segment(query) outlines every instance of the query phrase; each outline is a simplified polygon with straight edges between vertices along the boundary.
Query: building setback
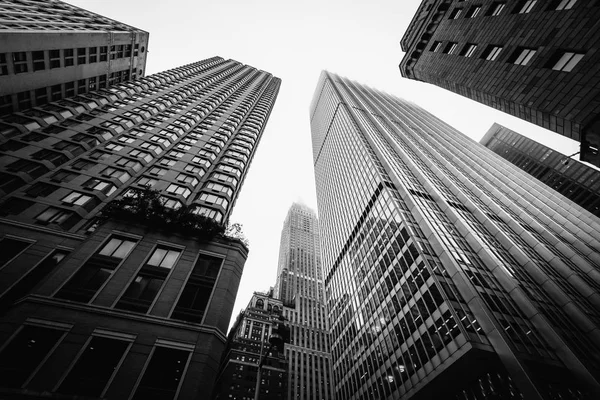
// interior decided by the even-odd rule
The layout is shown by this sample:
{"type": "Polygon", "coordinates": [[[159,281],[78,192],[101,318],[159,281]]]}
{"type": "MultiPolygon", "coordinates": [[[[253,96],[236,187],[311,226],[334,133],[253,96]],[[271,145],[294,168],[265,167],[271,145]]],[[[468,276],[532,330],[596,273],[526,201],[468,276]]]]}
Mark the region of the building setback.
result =
{"type": "Polygon", "coordinates": [[[330,340],[324,298],[324,290],[320,251],[318,219],[314,211],[305,205],[294,203],[288,212],[282,229],[278,270],[275,293],[284,303],[284,316],[289,321],[290,331],[290,343],[286,345],[285,353],[289,363],[288,399],[305,400],[314,399],[325,400],[332,399],[330,340]]]}
{"type": "Polygon", "coordinates": [[[600,171],[575,160],[570,159],[566,156],[499,124],[494,124],[480,141],[480,143],[521,169],[541,181],[596,216],[600,217],[600,171]]]}
{"type": "Polygon", "coordinates": [[[218,224],[227,222],[279,90],[279,78],[232,60],[215,57],[150,76],[49,104],[44,109],[34,108],[36,115],[16,113],[0,121],[0,167],[2,171],[0,209],[0,394],[19,396],[75,395],[96,398],[164,399],[193,398],[212,389],[226,341],[226,333],[248,249],[243,241],[220,234],[212,236],[218,224]],[[113,199],[131,202],[127,209],[115,209],[113,199]],[[137,210],[136,220],[122,216],[137,210]]]}
{"type": "Polygon", "coordinates": [[[264,354],[266,357],[262,369],[259,399],[264,400],[283,400],[290,399],[287,395],[288,367],[284,352],[277,349],[269,350],[270,346],[269,339],[273,330],[273,323],[282,314],[283,306],[281,300],[274,299],[272,291],[266,294],[255,292],[245,310],[241,312],[229,333],[227,347],[222,361],[221,368],[215,387],[213,399],[240,400],[250,400],[254,399],[257,378],[257,366],[264,354]]]}
{"type": "Polygon", "coordinates": [[[598,0],[509,1],[499,0],[464,1],[458,0],[423,0],[401,41],[402,50],[406,53],[399,66],[403,77],[431,83],[581,142],[581,159],[600,167],[600,71],[597,67],[600,62],[600,31],[598,24],[600,9],[598,0]]]}
{"type": "Polygon", "coordinates": [[[600,292],[600,220],[554,194],[552,190],[414,104],[324,71],[321,77],[310,109],[326,300],[332,336],[333,378],[336,399],[556,399],[597,399],[600,395],[600,292]]]}
{"type": "Polygon", "coordinates": [[[144,76],[149,33],[58,0],[0,0],[0,112],[0,116],[82,94],[93,90],[106,88],[116,83],[137,79],[144,76]]]}

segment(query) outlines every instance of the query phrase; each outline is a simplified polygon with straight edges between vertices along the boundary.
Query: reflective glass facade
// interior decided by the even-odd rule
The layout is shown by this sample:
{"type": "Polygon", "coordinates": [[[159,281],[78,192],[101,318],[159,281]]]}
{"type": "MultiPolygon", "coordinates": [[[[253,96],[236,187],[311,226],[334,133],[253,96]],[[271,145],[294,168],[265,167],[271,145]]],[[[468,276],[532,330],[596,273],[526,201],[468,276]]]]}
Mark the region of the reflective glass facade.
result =
{"type": "Polygon", "coordinates": [[[320,78],[310,110],[321,237],[325,291],[332,337],[333,375],[336,399],[450,398],[455,399],[550,399],[559,398],[592,399],[599,394],[600,329],[600,222],[588,214],[574,215],[568,206],[528,175],[491,156],[489,151],[416,105],[325,71],[320,78]]]}

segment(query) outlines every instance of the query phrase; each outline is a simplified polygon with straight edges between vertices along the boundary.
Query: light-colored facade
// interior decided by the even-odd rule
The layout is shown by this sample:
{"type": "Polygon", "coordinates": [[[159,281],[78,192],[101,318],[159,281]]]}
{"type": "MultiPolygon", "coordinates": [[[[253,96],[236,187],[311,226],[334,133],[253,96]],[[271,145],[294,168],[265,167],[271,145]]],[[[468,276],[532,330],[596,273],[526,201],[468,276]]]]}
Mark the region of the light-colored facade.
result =
{"type": "Polygon", "coordinates": [[[46,104],[50,102],[109,87],[114,84],[144,77],[148,45],[149,33],[58,0],[0,0],[0,116],[46,104]]]}
{"type": "Polygon", "coordinates": [[[326,300],[332,336],[333,378],[336,400],[362,399],[594,399],[600,397],[600,271],[600,221],[495,154],[412,103],[356,83],[326,71],[320,78],[310,110],[326,300]]]}
{"type": "Polygon", "coordinates": [[[201,398],[211,392],[226,343],[226,333],[248,250],[243,240],[220,233],[215,225],[227,223],[279,91],[280,80],[268,73],[232,60],[215,57],[135,80],[32,109],[36,114],[15,113],[0,120],[0,163],[2,182],[0,189],[0,371],[0,397],[25,395],[31,398],[53,396],[84,396],[88,398],[172,399],[201,398]],[[133,202],[115,211],[115,199],[133,202]],[[137,205],[150,193],[151,201],[137,205]]]}
{"type": "Polygon", "coordinates": [[[284,303],[284,316],[289,321],[290,331],[290,343],[286,345],[285,353],[289,364],[288,400],[325,400],[332,399],[332,391],[330,341],[324,297],[324,290],[321,263],[318,220],[314,211],[305,205],[294,203],[288,212],[282,229],[278,270],[275,293],[284,303]]]}

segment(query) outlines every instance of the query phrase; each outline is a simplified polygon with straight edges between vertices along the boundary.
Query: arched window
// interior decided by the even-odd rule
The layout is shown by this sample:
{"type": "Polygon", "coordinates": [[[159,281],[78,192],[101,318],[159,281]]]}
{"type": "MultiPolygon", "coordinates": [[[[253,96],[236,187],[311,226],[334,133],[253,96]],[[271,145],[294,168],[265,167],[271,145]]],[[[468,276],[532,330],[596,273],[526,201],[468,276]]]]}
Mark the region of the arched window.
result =
{"type": "Polygon", "coordinates": [[[278,306],[274,306],[273,308],[273,312],[275,313],[279,313],[279,308],[278,306]]]}
{"type": "Polygon", "coordinates": [[[259,308],[264,309],[264,303],[263,299],[258,299],[256,302],[256,307],[259,308]]]}

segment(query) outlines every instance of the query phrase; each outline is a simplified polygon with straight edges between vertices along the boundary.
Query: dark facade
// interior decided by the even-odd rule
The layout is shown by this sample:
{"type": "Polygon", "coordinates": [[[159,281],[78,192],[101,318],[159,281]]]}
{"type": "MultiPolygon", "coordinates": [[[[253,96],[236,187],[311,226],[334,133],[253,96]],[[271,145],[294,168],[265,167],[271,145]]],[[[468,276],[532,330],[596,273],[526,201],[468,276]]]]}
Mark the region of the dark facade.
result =
{"type": "Polygon", "coordinates": [[[53,102],[33,116],[17,113],[1,120],[0,262],[0,397],[76,396],[141,399],[202,398],[202,393],[211,391],[226,342],[226,333],[247,252],[244,241],[226,234],[198,237],[198,229],[227,223],[275,100],[281,80],[235,61],[216,57],[69,99],[53,102]],[[109,213],[115,199],[132,199],[139,202],[146,198],[137,189],[153,188],[153,202],[133,221],[120,214],[109,213]],[[157,219],[156,215],[196,221],[192,230],[157,219]]]}
{"type": "Polygon", "coordinates": [[[285,345],[285,353],[289,363],[288,398],[298,400],[311,399],[328,400],[333,398],[332,389],[330,343],[327,315],[324,300],[324,286],[321,262],[318,219],[314,211],[305,205],[294,203],[288,212],[282,230],[278,271],[275,293],[285,303],[284,315],[289,322],[290,330],[290,343],[285,345]]]}
{"type": "Polygon", "coordinates": [[[405,77],[431,83],[581,142],[581,159],[600,166],[600,72],[597,67],[600,63],[600,30],[597,23],[600,18],[600,2],[596,0],[511,1],[497,0],[465,1],[455,0],[423,0],[401,41],[402,50],[406,53],[400,64],[401,75],[405,77]]]}
{"type": "Polygon", "coordinates": [[[332,340],[333,378],[336,399],[576,399],[597,399],[600,395],[600,272],[600,223],[596,217],[560,197],[544,185],[414,104],[324,71],[319,81],[310,110],[325,290],[332,340]]]}
{"type": "Polygon", "coordinates": [[[564,155],[498,124],[494,124],[481,140],[480,143],[521,169],[552,188],[596,216],[600,217],[600,171],[577,161],[568,158],[564,155]]]}
{"type": "Polygon", "coordinates": [[[74,96],[98,89],[106,88],[116,83],[137,79],[144,76],[149,33],[58,0],[0,0],[0,7],[2,15],[0,21],[0,116],[74,96]]]}
{"type": "Polygon", "coordinates": [[[282,314],[283,304],[280,300],[273,298],[272,292],[267,294],[255,292],[250,302],[245,310],[241,312],[229,333],[227,346],[213,395],[213,399],[240,400],[254,400],[257,376],[257,367],[263,355],[267,355],[262,370],[259,398],[263,400],[282,400],[291,399],[287,396],[288,364],[284,352],[274,349],[268,352],[270,346],[269,341],[273,327],[273,323],[282,314]]]}

